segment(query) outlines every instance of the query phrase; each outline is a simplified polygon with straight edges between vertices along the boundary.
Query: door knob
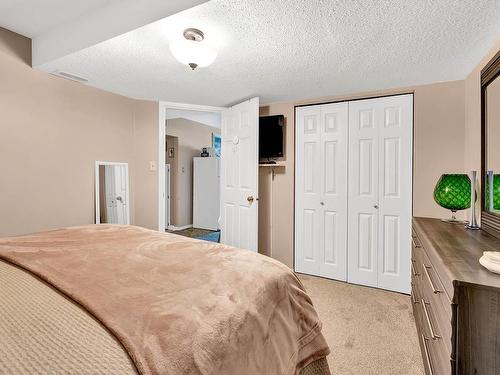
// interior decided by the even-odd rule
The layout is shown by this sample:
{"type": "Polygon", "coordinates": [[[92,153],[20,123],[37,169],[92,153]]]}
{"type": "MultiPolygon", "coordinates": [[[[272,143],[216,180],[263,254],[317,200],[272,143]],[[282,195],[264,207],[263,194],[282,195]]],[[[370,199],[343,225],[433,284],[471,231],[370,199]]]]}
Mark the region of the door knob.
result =
{"type": "Polygon", "coordinates": [[[374,204],[373,207],[373,208],[378,209],[379,208],[378,204],[374,204]]]}
{"type": "Polygon", "coordinates": [[[250,203],[252,203],[254,201],[254,197],[250,195],[250,196],[247,197],[247,201],[250,203]]]}
{"type": "Polygon", "coordinates": [[[117,199],[115,200],[122,202],[123,202],[123,200],[121,196],[119,196],[115,198],[117,199]]]}
{"type": "Polygon", "coordinates": [[[323,206],[324,206],[324,202],[320,202],[320,205],[323,206]]]}

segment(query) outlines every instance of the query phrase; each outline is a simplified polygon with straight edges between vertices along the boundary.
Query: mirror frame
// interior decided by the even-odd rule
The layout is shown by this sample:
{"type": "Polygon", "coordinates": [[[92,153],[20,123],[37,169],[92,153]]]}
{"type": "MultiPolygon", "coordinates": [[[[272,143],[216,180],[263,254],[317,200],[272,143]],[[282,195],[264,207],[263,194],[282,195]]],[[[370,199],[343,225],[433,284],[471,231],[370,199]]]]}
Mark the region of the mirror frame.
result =
{"type": "Polygon", "coordinates": [[[487,155],[487,150],[486,107],[486,90],[488,85],[500,76],[500,50],[495,55],[481,71],[481,151],[481,227],[482,229],[500,239],[500,216],[485,209],[485,183],[487,155]]]}
{"type": "Polygon", "coordinates": [[[95,181],[94,179],[95,191],[94,193],[95,195],[94,199],[95,205],[94,209],[95,213],[95,224],[101,224],[100,219],[100,203],[99,190],[100,186],[99,171],[99,166],[104,165],[120,165],[125,166],[126,174],[126,182],[127,190],[126,194],[127,208],[126,206],[127,212],[127,224],[125,225],[130,225],[130,193],[129,188],[130,188],[128,163],[120,162],[95,161],[95,181]]]}

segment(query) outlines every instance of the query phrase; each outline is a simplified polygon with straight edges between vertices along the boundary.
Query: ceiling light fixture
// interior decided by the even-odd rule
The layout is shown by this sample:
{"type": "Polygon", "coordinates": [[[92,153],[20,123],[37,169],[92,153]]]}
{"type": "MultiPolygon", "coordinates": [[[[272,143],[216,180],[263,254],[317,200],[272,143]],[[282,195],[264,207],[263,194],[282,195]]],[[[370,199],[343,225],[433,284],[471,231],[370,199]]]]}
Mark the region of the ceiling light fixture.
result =
{"type": "Polygon", "coordinates": [[[180,41],[175,42],[170,45],[170,49],[174,57],[181,63],[189,66],[193,71],[198,67],[203,67],[208,66],[213,63],[217,55],[216,51],[201,43],[204,38],[204,33],[200,30],[193,28],[184,29],[183,35],[185,39],[180,41]]]}

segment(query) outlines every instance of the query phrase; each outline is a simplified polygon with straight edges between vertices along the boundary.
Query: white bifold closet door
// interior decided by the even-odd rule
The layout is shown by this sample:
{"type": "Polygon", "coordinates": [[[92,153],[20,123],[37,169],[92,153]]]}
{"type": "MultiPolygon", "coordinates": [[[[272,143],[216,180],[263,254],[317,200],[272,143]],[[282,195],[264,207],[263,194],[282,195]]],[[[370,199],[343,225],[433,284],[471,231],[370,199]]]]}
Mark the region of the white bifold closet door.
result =
{"type": "Polygon", "coordinates": [[[347,266],[347,148],[348,126],[348,103],[344,102],[331,104],[302,107],[296,108],[296,132],[295,219],[296,230],[295,243],[295,271],[345,281],[347,266]]]}
{"type": "Polygon", "coordinates": [[[296,108],[295,225],[295,271],[406,293],[410,292],[410,267],[412,200],[412,143],[413,121],[413,95],[409,94],[330,104],[300,107],[296,108]]]}
{"type": "Polygon", "coordinates": [[[410,291],[410,266],[412,199],[412,159],[413,95],[400,95],[387,97],[354,101],[349,103],[349,222],[348,281],[354,283],[407,293],[410,291]]]}

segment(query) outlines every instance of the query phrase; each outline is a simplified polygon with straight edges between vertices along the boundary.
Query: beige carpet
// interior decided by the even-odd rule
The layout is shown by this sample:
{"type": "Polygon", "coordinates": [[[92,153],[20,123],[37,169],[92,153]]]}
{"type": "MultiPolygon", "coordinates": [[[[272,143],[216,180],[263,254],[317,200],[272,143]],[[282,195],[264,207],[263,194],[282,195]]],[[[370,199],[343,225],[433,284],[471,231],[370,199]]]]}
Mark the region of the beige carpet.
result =
{"type": "Polygon", "coordinates": [[[406,295],[304,275],[299,275],[317,310],[323,323],[323,332],[331,350],[328,360],[332,375],[419,375],[424,374],[422,359],[420,352],[416,330],[411,307],[410,297],[406,295]]]}

